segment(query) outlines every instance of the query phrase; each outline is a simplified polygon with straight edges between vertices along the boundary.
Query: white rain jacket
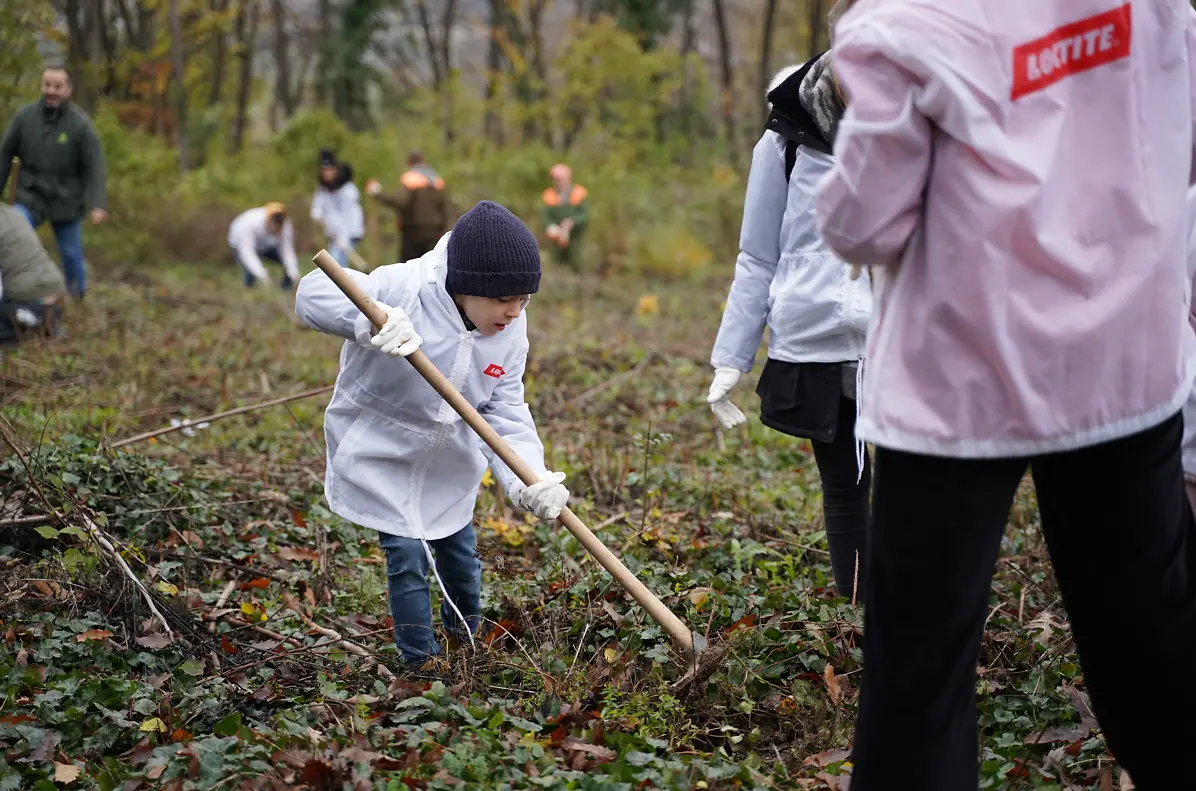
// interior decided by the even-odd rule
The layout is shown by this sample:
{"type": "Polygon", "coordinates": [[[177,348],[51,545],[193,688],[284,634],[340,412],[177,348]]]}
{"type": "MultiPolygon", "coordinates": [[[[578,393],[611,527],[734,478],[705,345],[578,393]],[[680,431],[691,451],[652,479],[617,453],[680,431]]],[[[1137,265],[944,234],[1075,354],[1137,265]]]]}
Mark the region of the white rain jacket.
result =
{"type": "MultiPolygon", "coordinates": [[[[316,269],[300,280],[295,312],[309,327],[347,339],[341,351],[341,370],[324,420],[327,449],[326,494],[332,512],[361,526],[403,537],[436,540],[453,534],[470,524],[480,483],[487,464],[510,495],[523,485],[405,359],[392,358],[367,345],[374,332],[369,322],[320,269],[316,269]]],[[[410,262],[379,267],[369,274],[346,269],[373,300],[406,310],[423,341],[422,350],[485,419],[540,476],[546,474],[544,451],[524,395],[522,379],[528,350],[526,311],[504,331],[490,338],[468,331],[445,285],[448,234],[429,253],[410,262]]]]}
{"type": "Polygon", "coordinates": [[[1179,411],[1190,390],[1196,338],[1187,325],[1192,283],[1185,273],[1186,203],[1193,151],[1193,12],[1185,2],[1092,0],[1044,3],[1039,0],[860,0],[842,19],[835,34],[835,70],[849,102],[836,142],[836,165],[818,195],[818,211],[824,238],[846,261],[879,266],[876,313],[869,336],[863,410],[856,435],[883,447],[938,456],[972,458],[1035,455],[1090,446],[1145,430],[1179,411]]]}
{"type": "Polygon", "coordinates": [[[871,289],[867,273],[852,282],[849,266],[839,261],[823,242],[818,231],[814,207],[818,185],[834,164],[831,156],[800,146],[789,182],[785,176],[785,139],[775,132],[767,131],[755,146],[746,193],[736,270],[710,361],[715,368],[728,367],[750,372],[767,323],[770,333],[768,357],[788,363],[816,362],[825,363],[856,361],[863,356],[872,307],[871,289]]]}
{"type": "Polygon", "coordinates": [[[257,207],[243,212],[231,224],[227,237],[228,243],[238,254],[239,259],[252,276],[260,279],[268,276],[260,258],[261,254],[273,252],[279,256],[287,275],[297,281],[300,275],[294,247],[294,234],[293,225],[289,217],[284,223],[282,230],[279,234],[271,233],[267,226],[267,213],[265,207],[257,207]]]}
{"type": "Polygon", "coordinates": [[[331,241],[342,239],[352,241],[364,237],[364,217],[360,199],[360,192],[352,182],[348,181],[335,190],[330,190],[322,186],[318,188],[312,200],[310,214],[312,219],[322,223],[327,238],[331,241]]]}

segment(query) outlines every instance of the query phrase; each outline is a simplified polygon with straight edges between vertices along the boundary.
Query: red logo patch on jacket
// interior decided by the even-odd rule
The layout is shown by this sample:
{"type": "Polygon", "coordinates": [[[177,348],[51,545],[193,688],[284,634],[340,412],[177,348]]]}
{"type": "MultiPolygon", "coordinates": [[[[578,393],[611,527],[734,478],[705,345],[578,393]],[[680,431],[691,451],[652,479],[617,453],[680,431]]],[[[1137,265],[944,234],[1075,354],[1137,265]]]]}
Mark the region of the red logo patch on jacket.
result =
{"type": "Polygon", "coordinates": [[[500,366],[496,364],[491,364],[482,372],[486,375],[497,379],[505,375],[505,370],[500,366]]]}
{"type": "Polygon", "coordinates": [[[1016,47],[1013,52],[1013,81],[1011,100],[1015,100],[1042,90],[1068,77],[1129,57],[1131,52],[1132,14],[1128,3],[1119,8],[1064,26],[1041,38],[1016,47]]]}

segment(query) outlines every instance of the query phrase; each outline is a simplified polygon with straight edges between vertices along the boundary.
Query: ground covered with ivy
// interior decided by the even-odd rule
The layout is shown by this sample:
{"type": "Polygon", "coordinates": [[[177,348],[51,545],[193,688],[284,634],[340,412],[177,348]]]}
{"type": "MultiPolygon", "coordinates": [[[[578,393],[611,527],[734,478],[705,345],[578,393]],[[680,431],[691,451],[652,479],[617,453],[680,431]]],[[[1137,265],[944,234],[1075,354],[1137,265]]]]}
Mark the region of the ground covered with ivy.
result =
{"type": "MultiPolygon", "coordinates": [[[[84,303],[71,307],[68,338],[31,342],[0,361],[0,789],[356,789],[541,788],[613,789],[848,788],[852,723],[861,683],[862,608],[833,595],[814,463],[807,446],[752,423],[743,431],[719,433],[703,399],[725,279],[597,283],[550,270],[530,310],[532,345],[527,391],[554,469],[565,470],[577,513],[684,621],[726,654],[695,683],[678,684],[686,669],[662,632],[561,527],[525,518],[487,485],[476,518],[484,566],[483,627],[475,646],[444,643],[444,658],[413,675],[399,666],[391,640],[384,565],[376,536],[330,515],[323,501],[322,395],[114,449],[116,439],[161,426],[333,382],[338,342],[297,328],[282,294],[240,290],[233,268],[109,273],[84,303]]],[[[1031,487],[1019,495],[995,579],[978,680],[984,788],[1129,788],[1109,756],[1088,707],[1070,633],[1039,534],[1031,487]]],[[[756,400],[746,384],[734,396],[750,412],[756,400]]]]}

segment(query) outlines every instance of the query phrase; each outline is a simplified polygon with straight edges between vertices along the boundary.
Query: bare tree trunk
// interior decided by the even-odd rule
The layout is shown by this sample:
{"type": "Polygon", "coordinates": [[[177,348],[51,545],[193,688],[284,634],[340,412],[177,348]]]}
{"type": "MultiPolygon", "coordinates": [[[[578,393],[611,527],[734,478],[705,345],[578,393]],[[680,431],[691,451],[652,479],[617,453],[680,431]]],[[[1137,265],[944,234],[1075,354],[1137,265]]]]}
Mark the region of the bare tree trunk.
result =
{"type": "Polygon", "coordinates": [[[288,120],[296,110],[295,98],[292,91],[291,78],[289,38],[286,28],[286,16],[283,0],[272,0],[272,16],[275,29],[274,48],[276,72],[276,85],[275,96],[288,120]]]}
{"type": "Polygon", "coordinates": [[[171,30],[171,49],[173,65],[173,79],[176,95],[176,121],[180,169],[185,173],[189,168],[187,121],[187,92],[185,79],[186,75],[183,50],[182,29],[178,11],[178,0],[169,0],[169,14],[171,30]]]}
{"type": "Polygon", "coordinates": [[[115,31],[110,31],[107,16],[101,12],[105,9],[101,1],[101,11],[99,28],[101,37],[101,43],[104,53],[106,68],[106,81],[104,93],[110,96],[116,91],[116,75],[115,68],[116,54],[115,31]]]}
{"type": "Polygon", "coordinates": [[[435,41],[425,0],[416,0],[416,9],[424,35],[435,88],[439,90],[442,85],[441,65],[437,45],[435,41]]]}
{"type": "MultiPolygon", "coordinates": [[[[214,106],[222,102],[225,77],[227,50],[226,32],[222,24],[218,29],[214,31],[213,73],[208,100],[208,106],[214,106]]],[[[213,12],[222,14],[227,10],[229,0],[211,0],[211,8],[213,12]]]]}
{"type": "Polygon", "coordinates": [[[681,121],[682,133],[690,143],[690,153],[692,158],[695,139],[693,124],[695,114],[694,97],[695,66],[691,57],[696,50],[696,32],[694,24],[695,8],[695,0],[690,0],[684,9],[681,54],[684,61],[683,78],[680,97],[681,107],[681,121]]]}
{"type": "Polygon", "coordinates": [[[714,15],[718,35],[721,72],[721,103],[727,141],[732,163],[738,163],[739,157],[736,138],[733,99],[733,77],[730,44],[723,0],[713,0],[714,15]]]}
{"type": "Polygon", "coordinates": [[[453,118],[453,99],[454,87],[452,67],[452,33],[455,22],[456,8],[456,0],[446,0],[443,21],[441,52],[442,68],[445,81],[444,88],[444,133],[446,142],[452,143],[455,137],[453,118]]]}
{"type": "Polygon", "coordinates": [[[93,105],[103,92],[101,87],[104,61],[103,38],[104,16],[104,0],[94,0],[86,5],[84,17],[84,24],[88,39],[88,58],[91,68],[91,85],[93,101],[93,105]]]}
{"type": "Polygon", "coordinates": [[[772,72],[771,65],[772,43],[772,30],[775,18],[777,0],[767,0],[765,19],[762,34],[761,55],[759,77],[758,96],[761,103],[761,119],[767,118],[768,113],[768,104],[766,96],[772,72]]]}
{"type": "MultiPolygon", "coordinates": [[[[533,94],[538,101],[546,95],[547,85],[547,72],[544,55],[543,34],[543,14],[547,0],[531,0],[528,10],[528,23],[532,49],[532,65],[537,81],[533,94]]],[[[544,141],[551,146],[554,142],[554,128],[549,124],[544,124],[541,131],[544,141]]]]}
{"type": "Polygon", "coordinates": [[[501,19],[496,2],[491,2],[489,25],[489,37],[487,59],[487,78],[485,90],[485,112],[483,132],[487,139],[494,142],[499,142],[501,137],[500,122],[494,107],[497,93],[497,85],[502,63],[502,55],[499,42],[501,19]]]}
{"type": "Polygon", "coordinates": [[[239,55],[240,59],[236,103],[236,112],[231,147],[234,153],[242,150],[243,146],[252,73],[253,57],[259,28],[259,6],[254,0],[240,0],[236,22],[236,35],[240,51],[239,55]]]}
{"type": "Polygon", "coordinates": [[[75,101],[89,112],[93,109],[89,90],[83,75],[83,65],[86,58],[87,42],[84,29],[80,18],[80,0],[66,0],[64,11],[66,17],[68,36],[68,65],[72,78],[75,101]]]}
{"type": "Polygon", "coordinates": [[[315,95],[317,103],[321,105],[325,104],[329,97],[327,73],[329,73],[331,66],[329,55],[333,40],[331,0],[320,0],[319,4],[320,68],[316,78],[315,95]]]}
{"type": "Polygon", "coordinates": [[[821,46],[822,31],[825,17],[822,11],[822,0],[808,0],[810,40],[809,47],[809,58],[811,59],[818,55],[821,50],[821,46]]]}

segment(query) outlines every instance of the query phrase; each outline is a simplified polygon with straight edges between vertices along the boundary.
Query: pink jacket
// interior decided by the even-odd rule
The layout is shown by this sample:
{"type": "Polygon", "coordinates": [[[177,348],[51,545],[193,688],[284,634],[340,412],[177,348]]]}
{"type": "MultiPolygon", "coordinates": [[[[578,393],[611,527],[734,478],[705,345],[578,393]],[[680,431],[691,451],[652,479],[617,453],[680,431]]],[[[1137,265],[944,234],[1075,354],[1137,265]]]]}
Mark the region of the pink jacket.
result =
{"type": "Polygon", "coordinates": [[[859,437],[884,447],[932,455],[973,458],[1033,455],[1088,446],[1144,430],[1179,411],[1192,383],[1196,338],[1187,324],[1191,285],[1185,273],[1185,201],[1192,166],[1196,32],[1189,4],[1165,0],[860,0],[836,28],[835,69],[850,103],[835,144],[836,166],[821,185],[817,207],[824,240],[845,261],[876,266],[876,303],[867,348],[859,437]]]}

